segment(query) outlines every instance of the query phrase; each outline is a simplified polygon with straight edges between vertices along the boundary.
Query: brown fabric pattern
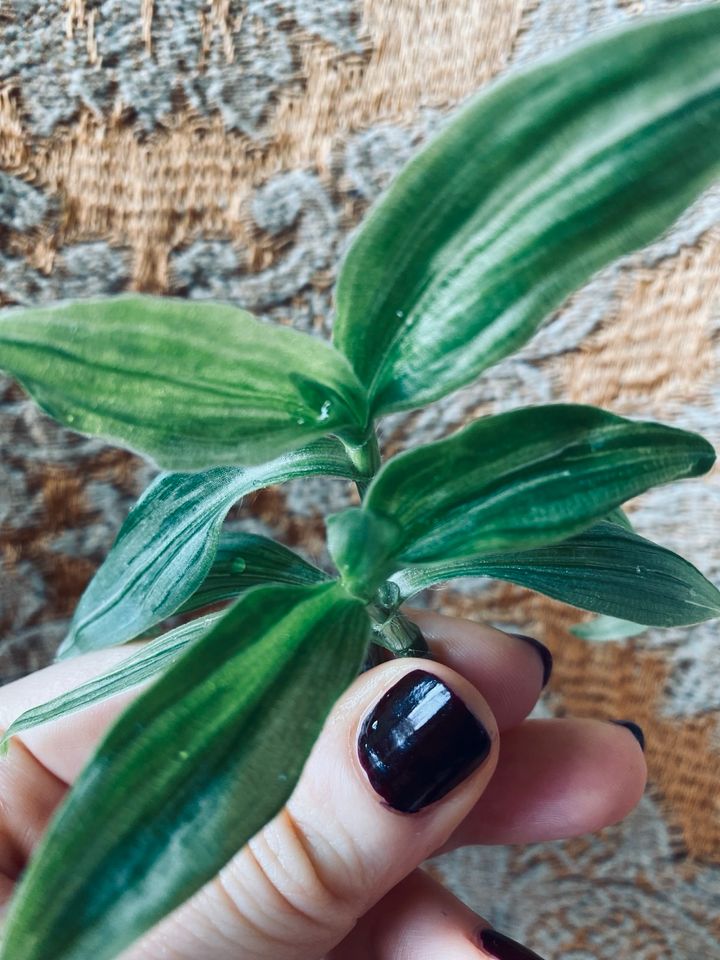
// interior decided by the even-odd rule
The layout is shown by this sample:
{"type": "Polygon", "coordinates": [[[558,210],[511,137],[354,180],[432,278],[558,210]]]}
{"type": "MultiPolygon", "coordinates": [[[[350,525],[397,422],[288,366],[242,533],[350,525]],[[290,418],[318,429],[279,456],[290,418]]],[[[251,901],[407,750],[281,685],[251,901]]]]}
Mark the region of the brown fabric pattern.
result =
{"type": "MultiPolygon", "coordinates": [[[[28,304],[125,290],[230,300],[274,320],[327,337],[332,321],[332,285],[347,236],[390,179],[457,103],[501,73],[631,16],[682,6],[661,0],[638,4],[609,0],[290,0],[266,2],[156,0],[127,8],[117,0],[33,1],[22,7],[13,0],[0,13],[0,304],[28,304]]],[[[638,812],[625,824],[573,842],[462,852],[432,865],[471,905],[545,956],[574,960],[720,959],[720,805],[720,653],[717,624],[646,633],[622,642],[590,643],[568,632],[584,614],[508,585],[463,582],[424,598],[429,606],[535,635],[552,647],[557,667],[538,713],[633,719],[644,727],[652,785],[638,812]]],[[[465,389],[426,410],[386,418],[381,430],[385,454],[443,435],[483,413],[552,400],[586,402],[699,430],[720,445],[720,188],[711,189],[665,238],[599,275],[567,302],[526,347],[465,389]]],[[[132,454],[65,431],[47,419],[8,378],[0,380],[0,672],[7,681],[48,662],[87,581],[102,560],[133,501],[154,475],[154,468],[132,454]]],[[[653,491],[629,507],[638,531],[677,550],[720,583],[720,476],[653,491]]],[[[262,491],[232,510],[228,523],[274,536],[325,563],[323,516],[352,501],[353,493],[340,481],[313,480],[262,491]]]]}

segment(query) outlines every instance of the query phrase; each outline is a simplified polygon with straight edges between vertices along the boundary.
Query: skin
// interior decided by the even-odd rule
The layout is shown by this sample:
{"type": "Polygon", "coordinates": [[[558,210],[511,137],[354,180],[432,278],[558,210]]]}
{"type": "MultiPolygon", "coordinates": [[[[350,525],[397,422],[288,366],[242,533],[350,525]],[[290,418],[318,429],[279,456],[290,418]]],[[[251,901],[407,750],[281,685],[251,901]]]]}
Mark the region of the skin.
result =
{"type": "MultiPolygon", "coordinates": [[[[523,843],[562,838],[593,831],[624,817],[641,798],[647,772],[642,751],[630,731],[612,724],[586,720],[526,720],[542,689],[542,662],[530,644],[489,627],[418,611],[413,614],[429,641],[435,660],[397,660],[382,664],[359,677],[332,710],[287,807],[203,889],[123,955],[122,960],[319,960],[466,960],[485,956],[475,936],[485,922],[418,868],[431,854],[469,844],[523,843]],[[401,676],[419,668],[435,673],[459,695],[492,735],[492,749],[485,763],[444,798],[415,814],[402,814],[386,808],[370,786],[357,757],[357,735],[364,716],[401,676]]],[[[91,753],[97,740],[132,696],[132,692],[26,733],[12,742],[8,759],[0,765],[0,896],[4,904],[53,811],[91,753]]],[[[6,728],[21,712],[101,672],[128,655],[126,647],[65,661],[0,690],[0,727],[6,728]]]]}

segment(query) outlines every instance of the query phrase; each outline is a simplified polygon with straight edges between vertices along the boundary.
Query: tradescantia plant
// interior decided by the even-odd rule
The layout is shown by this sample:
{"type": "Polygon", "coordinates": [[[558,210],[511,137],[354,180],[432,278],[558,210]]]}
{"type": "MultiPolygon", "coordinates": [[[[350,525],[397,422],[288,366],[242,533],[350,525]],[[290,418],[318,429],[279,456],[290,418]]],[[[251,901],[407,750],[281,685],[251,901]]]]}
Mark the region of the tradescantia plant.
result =
{"type": "Polygon", "coordinates": [[[401,611],[402,602],[428,586],[467,575],[505,579],[607,617],[660,626],[690,624],[720,615],[720,593],[690,562],[634,533],[619,506],[653,485],[704,474],[715,462],[711,445],[693,433],[580,405],[550,404],[481,418],[451,436],[380,463],[375,422],[385,414],[427,404],[468,383],[526,341],[552,309],[603,265],[653,239],[670,225],[720,170],[720,7],[715,4],[632,26],[502,82],[469,104],[403,171],[357,233],[340,270],[333,346],[227,306],[136,296],[0,311],[0,366],[15,375],[47,412],[74,429],[121,443],[152,457],[164,470],[135,506],[79,604],[59,656],[66,657],[147,635],[172,614],[200,610],[202,615],[152,640],[110,672],[18,718],[7,737],[157,676],[112,727],[57,814],[20,884],[7,922],[0,960],[110,960],[212,877],[286,802],[331,705],[364,665],[373,644],[401,655],[426,653],[423,637],[401,611]],[[222,521],[233,502],[264,486],[323,473],[356,482],[361,504],[327,518],[328,545],[337,573],[326,574],[281,545],[248,533],[222,534],[222,521]]]}

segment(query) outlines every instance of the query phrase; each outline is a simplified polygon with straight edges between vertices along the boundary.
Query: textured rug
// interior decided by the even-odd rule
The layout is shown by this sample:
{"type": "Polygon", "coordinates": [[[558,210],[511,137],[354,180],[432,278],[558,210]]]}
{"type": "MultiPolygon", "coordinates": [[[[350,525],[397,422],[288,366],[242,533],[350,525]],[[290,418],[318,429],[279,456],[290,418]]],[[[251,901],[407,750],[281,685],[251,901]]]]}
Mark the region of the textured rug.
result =
{"type": "MultiPolygon", "coordinates": [[[[130,289],[231,301],[271,319],[326,336],[332,322],[331,291],[336,267],[353,227],[403,163],[459,102],[496,76],[615,22],[682,4],[625,0],[177,0],[9,0],[0,6],[0,304],[34,304],[130,289]]],[[[513,587],[467,581],[460,590],[432,592],[428,605],[540,636],[555,652],[557,668],[540,712],[636,720],[645,728],[652,785],[639,810],[623,825],[572,842],[462,852],[432,865],[474,908],[551,960],[720,960],[720,650],[718,623],[671,631],[650,631],[623,642],[590,643],[567,632],[582,614],[513,587]]],[[[600,274],[557,313],[527,347],[471,387],[422,412],[387,418],[382,438],[386,452],[445,434],[480,413],[549,400],[582,401],[699,430],[720,446],[720,188],[714,188],[661,241],[600,274]]],[[[14,383],[0,377],[0,638],[0,672],[6,681],[47,663],[86,582],[104,556],[133,500],[154,475],[151,467],[129,453],[61,430],[36,410],[14,383]]],[[[630,506],[637,531],[680,551],[720,583],[720,473],[651,493],[630,506]]],[[[349,501],[344,483],[315,480],[263,491],[233,511],[229,523],[279,537],[317,560],[323,560],[323,514],[349,501]]]]}

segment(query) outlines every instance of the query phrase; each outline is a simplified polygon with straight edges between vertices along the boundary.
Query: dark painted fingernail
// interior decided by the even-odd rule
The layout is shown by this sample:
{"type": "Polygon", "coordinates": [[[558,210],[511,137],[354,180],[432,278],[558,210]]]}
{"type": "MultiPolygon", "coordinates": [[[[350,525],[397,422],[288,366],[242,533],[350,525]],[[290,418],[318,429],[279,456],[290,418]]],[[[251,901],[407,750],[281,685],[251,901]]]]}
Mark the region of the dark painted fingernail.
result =
{"type": "Polygon", "coordinates": [[[436,676],[422,669],[407,674],[382,697],[361,726],[358,745],[359,758],[373,788],[391,808],[402,812],[413,813],[442,798],[471,774],[489,756],[491,739],[486,729],[457,695],[436,676]]]}
{"type": "Polygon", "coordinates": [[[643,751],[645,750],[645,737],[642,728],[636,723],[632,721],[623,720],[621,721],[610,721],[615,724],[626,728],[631,732],[640,745],[643,751]]]}
{"type": "Polygon", "coordinates": [[[478,932],[477,938],[480,946],[491,956],[503,960],[544,960],[528,948],[491,928],[485,928],[478,932]]]}
{"type": "Polygon", "coordinates": [[[547,685],[551,676],[553,667],[553,657],[551,651],[541,642],[535,638],[529,636],[517,634],[510,634],[516,638],[526,642],[532,646],[541,659],[543,668],[543,688],[547,685]]]}

